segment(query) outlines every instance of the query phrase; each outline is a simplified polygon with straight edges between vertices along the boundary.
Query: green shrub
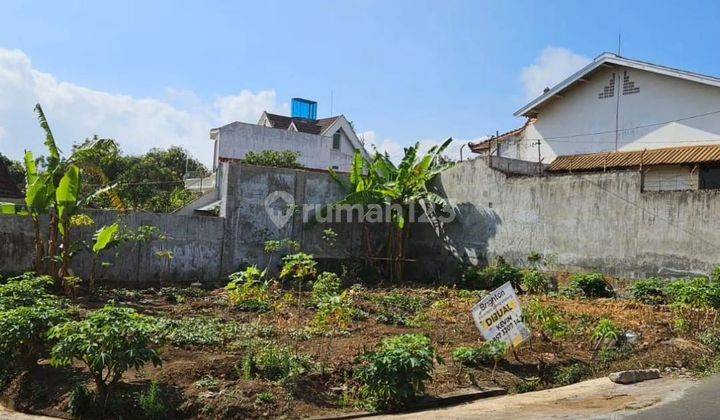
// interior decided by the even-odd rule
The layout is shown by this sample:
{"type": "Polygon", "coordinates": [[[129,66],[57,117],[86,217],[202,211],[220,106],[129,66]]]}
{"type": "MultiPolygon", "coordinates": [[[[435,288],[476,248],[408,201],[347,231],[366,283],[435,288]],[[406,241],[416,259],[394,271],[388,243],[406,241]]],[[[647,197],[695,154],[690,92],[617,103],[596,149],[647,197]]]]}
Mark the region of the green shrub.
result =
{"type": "Polygon", "coordinates": [[[537,269],[531,268],[522,271],[522,282],[521,282],[523,290],[529,293],[546,293],[552,289],[552,282],[549,276],[537,269]]]}
{"type": "Polygon", "coordinates": [[[48,276],[37,276],[32,273],[26,273],[20,276],[8,279],[7,283],[0,285],[0,311],[25,306],[33,306],[40,300],[55,298],[47,291],[52,287],[54,283],[52,278],[48,276]]]}
{"type": "Polygon", "coordinates": [[[611,286],[605,281],[604,276],[600,273],[577,273],[570,276],[568,288],[564,291],[568,295],[578,297],[594,298],[603,297],[612,297],[614,293],[611,286]]]}
{"type": "Polygon", "coordinates": [[[610,341],[617,341],[620,337],[622,331],[612,320],[605,318],[601,318],[598,323],[594,329],[592,335],[592,339],[594,342],[596,348],[600,347],[603,343],[610,341]]]}
{"type": "Polygon", "coordinates": [[[298,253],[286,255],[282,260],[283,264],[279,277],[283,280],[288,279],[292,279],[299,283],[311,281],[317,276],[317,263],[312,255],[300,252],[298,253]]]}
{"type": "Polygon", "coordinates": [[[318,333],[329,334],[346,331],[356,314],[356,310],[353,305],[353,302],[348,292],[346,291],[340,294],[326,296],[318,305],[318,309],[311,323],[311,332],[318,333]]]}
{"type": "Polygon", "coordinates": [[[430,339],[422,335],[416,334],[407,334],[384,339],[376,350],[359,356],[356,361],[357,365],[354,372],[354,378],[361,384],[360,396],[366,400],[370,406],[376,409],[392,408],[404,405],[425,392],[425,382],[431,379],[435,361],[442,362],[431,345],[430,339]]]}
{"type": "Polygon", "coordinates": [[[258,152],[248,151],[242,161],[248,164],[253,165],[286,168],[302,168],[302,165],[298,162],[301,153],[289,150],[281,151],[266,150],[258,152]]]}
{"type": "Polygon", "coordinates": [[[412,326],[415,318],[418,313],[424,306],[423,300],[417,297],[411,296],[401,292],[391,292],[384,295],[377,295],[370,297],[374,305],[373,311],[377,321],[384,324],[402,326],[412,326]]]}
{"type": "Polygon", "coordinates": [[[339,295],[341,288],[341,280],[336,274],[329,272],[323,272],[318,276],[317,280],[313,283],[311,297],[311,301],[315,306],[319,306],[324,301],[333,296],[339,295]]]}
{"type": "Polygon", "coordinates": [[[660,304],[665,303],[666,297],[662,281],[658,278],[647,278],[649,279],[639,280],[633,283],[630,287],[630,294],[633,299],[646,304],[660,304]]]}
{"type": "Polygon", "coordinates": [[[53,326],[67,321],[69,316],[63,301],[48,293],[45,289],[52,285],[52,279],[46,276],[37,277],[30,273],[11,279],[5,284],[0,285],[0,371],[6,372],[12,368],[20,366],[28,368],[35,364],[39,358],[45,354],[48,348],[47,331],[53,326]]]}
{"type": "Polygon", "coordinates": [[[578,382],[584,377],[590,373],[590,368],[580,363],[575,363],[568,366],[560,368],[556,372],[554,376],[554,381],[557,385],[562,386],[570,385],[578,382]]]}
{"type": "Polygon", "coordinates": [[[664,288],[669,301],[675,304],[688,305],[697,308],[720,308],[720,283],[710,281],[704,277],[698,277],[690,279],[684,279],[675,281],[669,284],[664,288]]]}
{"type": "Polygon", "coordinates": [[[538,391],[541,387],[540,378],[536,377],[527,379],[523,379],[523,381],[513,387],[512,392],[517,394],[538,391]]]}
{"type": "Polygon", "coordinates": [[[50,363],[54,366],[70,366],[74,360],[78,360],[88,368],[97,388],[99,397],[107,399],[117,382],[121,379],[124,372],[131,368],[140,369],[149,361],[157,366],[161,364],[160,358],[151,347],[154,343],[151,324],[147,317],[137,314],[133,309],[110,306],[106,306],[90,314],[83,321],[72,321],[52,327],[48,336],[57,343],[52,348],[50,363]]]}
{"type": "Polygon", "coordinates": [[[234,273],[230,275],[230,281],[225,288],[228,294],[228,298],[230,302],[235,308],[246,311],[267,311],[270,307],[270,299],[268,291],[268,284],[261,280],[264,274],[255,266],[251,266],[240,272],[234,273]]]}
{"type": "Polygon", "coordinates": [[[720,265],[719,265],[715,267],[714,267],[710,275],[710,279],[714,282],[720,282],[720,265]]]}
{"type": "Polygon", "coordinates": [[[298,354],[287,347],[268,344],[259,348],[252,350],[241,360],[243,376],[247,378],[258,376],[268,380],[280,382],[283,386],[292,388],[296,383],[300,377],[308,373],[314,368],[314,364],[308,356],[298,354]]]}
{"type": "Polygon", "coordinates": [[[150,387],[147,392],[139,394],[139,406],[143,413],[143,418],[156,420],[166,418],[168,410],[163,401],[162,391],[157,381],[152,381],[150,387]]]}
{"type": "Polygon", "coordinates": [[[493,289],[498,287],[509,281],[516,289],[522,280],[522,274],[519,269],[508,264],[501,259],[494,265],[490,265],[483,268],[479,268],[472,266],[467,266],[461,276],[460,286],[471,289],[493,289]]]}
{"type": "Polygon", "coordinates": [[[708,330],[701,333],[699,337],[700,342],[716,353],[720,352],[720,332],[717,330],[708,330]]]}
{"type": "Polygon", "coordinates": [[[468,347],[460,347],[453,352],[453,359],[466,367],[479,367],[480,365],[495,364],[503,358],[507,352],[508,346],[504,341],[492,340],[483,343],[480,347],[476,348],[468,347]]]}
{"type": "Polygon", "coordinates": [[[524,317],[534,329],[538,330],[546,340],[561,338],[566,335],[569,329],[567,325],[563,320],[558,310],[552,307],[544,305],[537,300],[533,300],[526,305],[527,306],[523,309],[524,317]]]}
{"type": "Polygon", "coordinates": [[[241,326],[233,322],[228,322],[218,318],[206,317],[189,317],[178,320],[163,318],[156,318],[153,328],[155,329],[157,336],[161,337],[168,341],[175,346],[181,347],[204,346],[219,346],[230,340],[235,339],[241,331],[241,326]]]}

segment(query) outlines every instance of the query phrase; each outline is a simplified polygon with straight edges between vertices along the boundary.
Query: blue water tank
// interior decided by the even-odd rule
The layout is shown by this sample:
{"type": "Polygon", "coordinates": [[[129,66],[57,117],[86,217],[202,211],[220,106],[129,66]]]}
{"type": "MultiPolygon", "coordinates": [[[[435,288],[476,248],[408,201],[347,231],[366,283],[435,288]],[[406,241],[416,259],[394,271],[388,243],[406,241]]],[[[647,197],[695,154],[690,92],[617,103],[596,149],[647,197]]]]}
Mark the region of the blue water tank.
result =
{"type": "Polygon", "coordinates": [[[299,98],[292,98],[291,103],[291,116],[294,118],[299,118],[311,120],[317,120],[317,102],[305,99],[299,98]]]}

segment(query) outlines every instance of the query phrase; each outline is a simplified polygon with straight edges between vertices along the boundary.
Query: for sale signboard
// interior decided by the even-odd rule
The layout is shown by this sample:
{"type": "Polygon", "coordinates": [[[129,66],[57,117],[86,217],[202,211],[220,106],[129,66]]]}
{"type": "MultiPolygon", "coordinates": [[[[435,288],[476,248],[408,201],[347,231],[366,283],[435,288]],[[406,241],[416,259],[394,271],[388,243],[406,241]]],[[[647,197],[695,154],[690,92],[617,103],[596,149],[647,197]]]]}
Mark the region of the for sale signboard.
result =
{"type": "Polygon", "coordinates": [[[472,314],[475,324],[486,340],[498,340],[503,341],[512,346],[518,346],[530,337],[531,333],[523,321],[522,316],[521,303],[509,281],[490,293],[472,308],[472,314]]]}

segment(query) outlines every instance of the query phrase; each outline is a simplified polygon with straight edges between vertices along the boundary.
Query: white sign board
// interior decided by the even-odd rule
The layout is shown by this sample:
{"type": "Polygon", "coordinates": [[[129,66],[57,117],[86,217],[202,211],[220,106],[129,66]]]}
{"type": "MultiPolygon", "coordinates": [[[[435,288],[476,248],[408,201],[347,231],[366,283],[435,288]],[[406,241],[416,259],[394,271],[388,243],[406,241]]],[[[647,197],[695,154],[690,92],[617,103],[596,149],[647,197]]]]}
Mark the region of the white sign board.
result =
{"type": "Polygon", "coordinates": [[[518,346],[532,335],[522,319],[521,303],[509,281],[490,293],[472,308],[472,314],[475,324],[487,341],[496,340],[503,341],[512,346],[518,346]]]}

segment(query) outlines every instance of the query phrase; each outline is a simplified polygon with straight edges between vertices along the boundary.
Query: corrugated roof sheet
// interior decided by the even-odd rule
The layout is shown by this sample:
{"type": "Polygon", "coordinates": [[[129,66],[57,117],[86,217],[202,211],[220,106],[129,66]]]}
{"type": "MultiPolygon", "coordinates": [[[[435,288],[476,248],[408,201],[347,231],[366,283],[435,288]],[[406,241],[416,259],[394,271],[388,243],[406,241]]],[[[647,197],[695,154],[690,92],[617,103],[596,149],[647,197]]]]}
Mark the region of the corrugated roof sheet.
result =
{"type": "Polygon", "coordinates": [[[720,144],[717,145],[706,145],[651,149],[637,151],[615,152],[608,152],[588,154],[558,156],[548,167],[549,172],[586,171],[627,168],[643,166],[712,163],[720,163],[720,144]]]}

